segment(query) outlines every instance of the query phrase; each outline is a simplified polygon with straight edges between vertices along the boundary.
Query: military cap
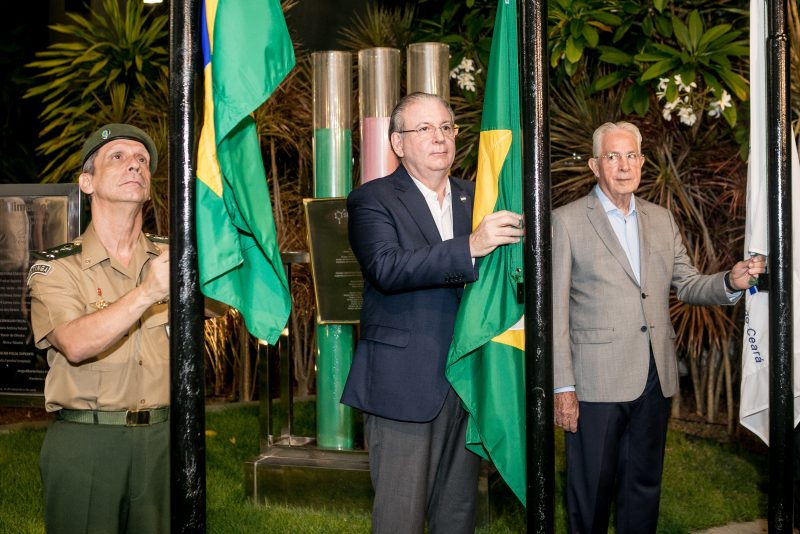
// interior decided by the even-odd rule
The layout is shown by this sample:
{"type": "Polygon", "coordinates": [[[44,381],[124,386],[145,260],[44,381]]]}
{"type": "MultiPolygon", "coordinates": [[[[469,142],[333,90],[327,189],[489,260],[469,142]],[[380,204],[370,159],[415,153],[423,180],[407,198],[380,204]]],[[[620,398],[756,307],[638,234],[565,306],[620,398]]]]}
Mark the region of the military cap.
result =
{"type": "Polygon", "coordinates": [[[113,140],[120,139],[129,139],[141,142],[147,150],[150,156],[150,161],[149,168],[152,175],[156,171],[158,157],[155,144],[151,138],[142,130],[134,126],[127,124],[108,124],[103,126],[90,135],[83,144],[82,153],[82,166],[89,157],[107,143],[113,140]]]}

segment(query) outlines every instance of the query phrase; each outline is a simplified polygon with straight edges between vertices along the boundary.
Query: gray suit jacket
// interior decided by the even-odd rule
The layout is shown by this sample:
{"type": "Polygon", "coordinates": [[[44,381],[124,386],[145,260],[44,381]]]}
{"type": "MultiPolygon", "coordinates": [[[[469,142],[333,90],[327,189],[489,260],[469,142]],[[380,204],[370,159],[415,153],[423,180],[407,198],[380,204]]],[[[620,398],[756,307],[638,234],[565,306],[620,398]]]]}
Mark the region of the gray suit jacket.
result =
{"type": "Polygon", "coordinates": [[[652,348],[663,394],[668,398],[677,392],[678,373],[674,342],[675,332],[670,320],[669,307],[670,286],[675,289],[680,300],[697,305],[730,304],[723,282],[724,273],[701,275],[691,263],[672,215],[668,210],[639,198],[635,200],[639,225],[641,285],[637,282],[631,267],[598,198],[592,194],[554,210],[552,215],[553,245],[554,387],[575,385],[579,401],[620,402],[634,400],[643,392],[648,373],[649,344],[652,348]]]}

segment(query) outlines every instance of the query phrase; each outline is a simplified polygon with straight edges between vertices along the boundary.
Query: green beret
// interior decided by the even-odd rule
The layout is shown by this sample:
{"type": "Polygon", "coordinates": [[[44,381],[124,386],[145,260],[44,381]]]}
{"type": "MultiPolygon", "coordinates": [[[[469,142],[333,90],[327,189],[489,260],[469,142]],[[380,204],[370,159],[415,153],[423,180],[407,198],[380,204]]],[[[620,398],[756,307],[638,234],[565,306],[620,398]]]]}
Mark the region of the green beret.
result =
{"type": "Polygon", "coordinates": [[[150,156],[150,161],[149,168],[152,175],[156,171],[158,155],[155,144],[151,138],[142,130],[134,126],[127,124],[106,124],[90,135],[84,143],[82,150],[82,166],[89,157],[107,143],[113,140],[120,139],[129,139],[141,142],[144,145],[150,156]]]}

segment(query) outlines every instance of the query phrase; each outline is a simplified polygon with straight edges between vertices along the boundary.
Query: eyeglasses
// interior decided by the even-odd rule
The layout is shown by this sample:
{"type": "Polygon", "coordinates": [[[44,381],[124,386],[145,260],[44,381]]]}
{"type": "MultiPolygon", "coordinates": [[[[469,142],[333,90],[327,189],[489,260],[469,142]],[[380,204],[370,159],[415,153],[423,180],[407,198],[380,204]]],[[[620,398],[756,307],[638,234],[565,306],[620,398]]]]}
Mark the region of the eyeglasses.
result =
{"type": "Polygon", "coordinates": [[[618,165],[623,159],[627,160],[630,163],[638,163],[644,159],[644,155],[640,153],[631,152],[624,154],[619,153],[615,152],[610,152],[599,156],[600,158],[605,159],[610,163],[614,165],[618,165]]]}
{"type": "Polygon", "coordinates": [[[416,132],[421,140],[428,140],[435,137],[437,130],[441,130],[442,134],[445,138],[452,139],[458,134],[459,126],[454,124],[446,123],[438,127],[431,124],[424,124],[415,129],[409,130],[402,130],[397,133],[407,133],[416,132]]]}

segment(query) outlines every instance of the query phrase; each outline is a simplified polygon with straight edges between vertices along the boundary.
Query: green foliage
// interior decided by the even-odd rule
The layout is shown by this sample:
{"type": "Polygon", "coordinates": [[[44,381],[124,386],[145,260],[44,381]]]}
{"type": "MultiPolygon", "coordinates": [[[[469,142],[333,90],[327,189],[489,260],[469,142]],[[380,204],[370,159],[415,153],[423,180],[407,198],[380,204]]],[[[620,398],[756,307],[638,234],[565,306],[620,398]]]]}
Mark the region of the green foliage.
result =
{"type": "MultiPolygon", "coordinates": [[[[699,10],[693,9],[683,18],[673,14],[668,18],[662,12],[663,8],[650,10],[651,18],[645,18],[638,29],[639,36],[632,30],[633,21],[629,19],[616,30],[614,44],[598,46],[599,60],[615,66],[615,70],[595,80],[595,90],[604,90],[632,79],[622,103],[622,111],[627,114],[647,115],[651,94],[655,94],[669,105],[691,92],[691,113],[686,115],[686,125],[695,124],[688,116],[706,108],[707,101],[716,102],[717,107],[730,126],[735,127],[737,120],[737,105],[726,95],[731,94],[740,102],[748,98],[748,84],[740,73],[749,51],[748,43],[739,37],[744,33],[731,22],[725,22],[708,27],[708,21],[719,15],[713,11],[703,16],[699,10]]],[[[641,9],[631,12],[641,16],[641,9]]],[[[712,103],[712,115],[718,115],[714,108],[712,103]]]]}
{"type": "Polygon", "coordinates": [[[616,2],[604,0],[556,0],[548,3],[548,42],[550,49],[550,66],[555,69],[556,79],[571,78],[579,75],[584,67],[586,50],[597,48],[600,42],[601,33],[611,35],[615,27],[622,25],[623,19],[616,13],[617,9],[616,2]]]}
{"type": "MultiPolygon", "coordinates": [[[[167,15],[151,10],[145,11],[141,2],[125,2],[125,12],[120,10],[120,3],[115,0],[103,0],[102,11],[93,10],[90,19],[73,13],[66,13],[72,23],[51,25],[50,29],[67,37],[68,41],[57,43],[36,54],[37,60],[27,66],[38,72],[34,78],[41,81],[26,92],[25,98],[41,98],[45,107],[39,118],[44,125],[39,135],[45,139],[36,149],[50,159],[44,170],[43,182],[58,182],[72,179],[80,166],[79,150],[84,140],[98,125],[106,120],[136,122],[129,105],[135,100],[153,90],[155,84],[168,78],[167,15]]],[[[166,110],[166,102],[162,102],[162,109],[166,110]]]]}

